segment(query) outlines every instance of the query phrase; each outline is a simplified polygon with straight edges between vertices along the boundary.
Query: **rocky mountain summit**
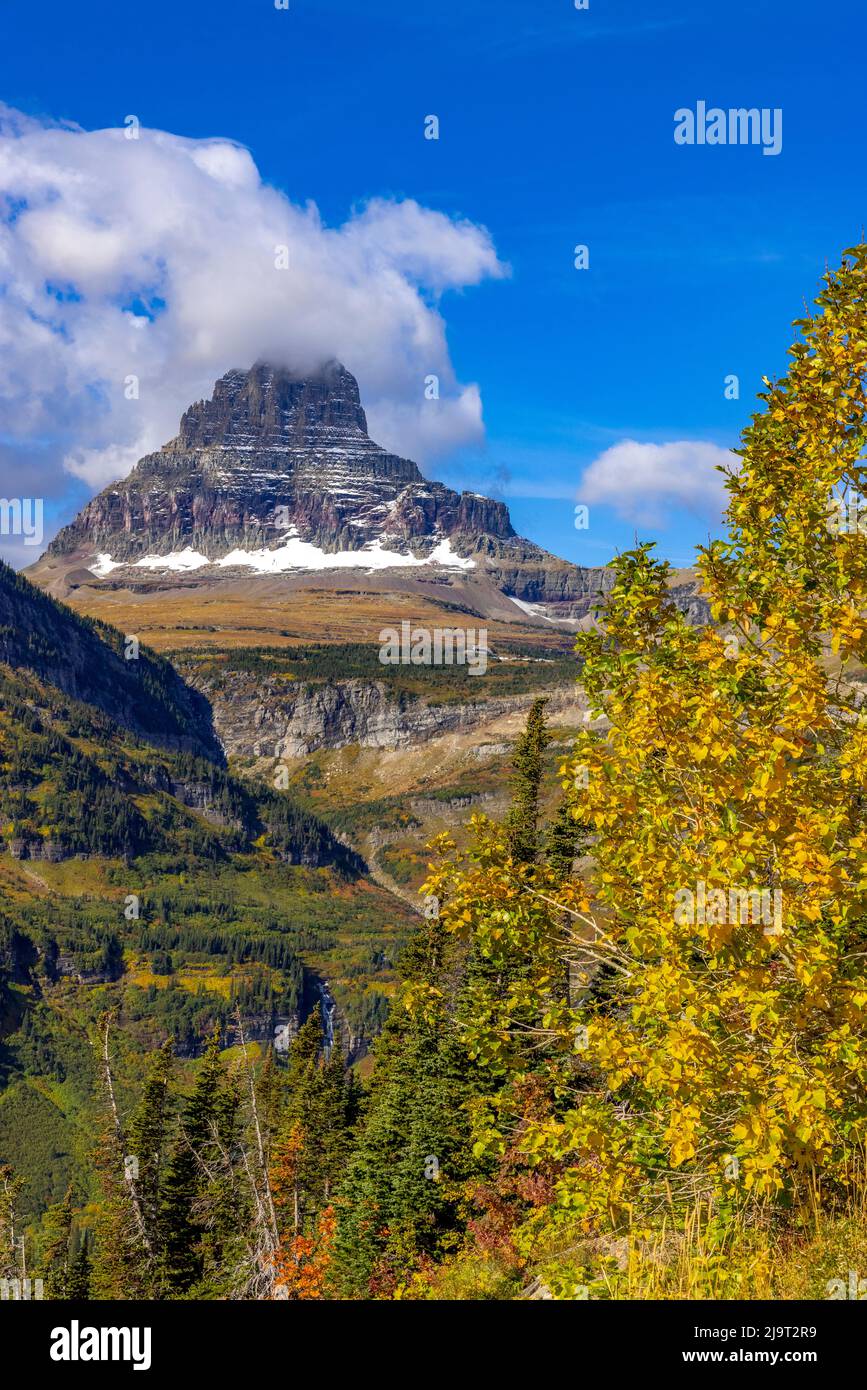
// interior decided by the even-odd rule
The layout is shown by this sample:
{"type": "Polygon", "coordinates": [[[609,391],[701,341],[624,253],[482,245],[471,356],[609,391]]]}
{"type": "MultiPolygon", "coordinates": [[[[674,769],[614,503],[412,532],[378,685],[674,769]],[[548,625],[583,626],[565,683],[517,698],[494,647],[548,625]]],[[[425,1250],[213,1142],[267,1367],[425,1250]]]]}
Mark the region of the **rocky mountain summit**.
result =
{"type": "Polygon", "coordinates": [[[339,569],[345,571],[414,570],[459,575],[527,605],[552,605],[550,611],[523,611],[528,621],[573,621],[585,615],[595,595],[611,581],[605,569],[581,569],[516,536],[504,503],[469,491],[460,493],[424,477],[415,463],[390,453],[370,439],[356,379],[341,364],[334,362],[303,378],[266,363],[228,372],[216,383],[212,399],[195,403],[183,415],[177,437],[139,462],[127,478],[106,488],[54,540],[32,576],[62,596],[78,583],[110,579],[113,586],[173,575],[215,580],[242,571],[273,575],[339,569]]]}
{"type": "Polygon", "coordinates": [[[388,453],[370,439],[355,377],[335,362],[303,381],[264,363],[246,372],[230,371],[216,383],[212,400],[195,403],[182,416],[178,435],[158,452],[143,458],[126,480],[102,491],[52,544],[53,553],[65,553],[85,542],[124,562],[152,554],[163,557],[187,546],[213,561],[237,549],[279,548],[288,533],[331,554],[379,544],[427,555],[445,536],[508,538],[515,536],[504,504],[469,493],[459,495],[438,484],[426,482],[415,463],[388,453]]]}

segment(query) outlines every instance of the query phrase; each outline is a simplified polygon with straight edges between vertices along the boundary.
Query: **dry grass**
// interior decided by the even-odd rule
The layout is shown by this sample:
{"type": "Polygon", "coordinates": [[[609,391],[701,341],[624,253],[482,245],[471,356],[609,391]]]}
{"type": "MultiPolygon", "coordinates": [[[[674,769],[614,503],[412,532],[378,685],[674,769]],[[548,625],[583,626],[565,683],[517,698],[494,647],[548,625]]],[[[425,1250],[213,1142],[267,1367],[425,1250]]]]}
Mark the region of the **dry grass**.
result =
{"type": "Polygon", "coordinates": [[[443,603],[426,594],[396,590],[372,592],[359,588],[316,587],[296,588],[254,579],[241,586],[174,587],[143,592],[84,587],[72,591],[65,600],[77,611],[139,636],[142,641],[159,651],[206,647],[226,649],[262,646],[287,646],[301,642],[332,643],[378,643],[380,630],[407,620],[425,627],[487,626],[490,642],[506,641],[548,647],[561,640],[565,651],[573,639],[549,627],[521,622],[518,613],[514,622],[488,620],[454,606],[460,595],[445,595],[443,603]]]}

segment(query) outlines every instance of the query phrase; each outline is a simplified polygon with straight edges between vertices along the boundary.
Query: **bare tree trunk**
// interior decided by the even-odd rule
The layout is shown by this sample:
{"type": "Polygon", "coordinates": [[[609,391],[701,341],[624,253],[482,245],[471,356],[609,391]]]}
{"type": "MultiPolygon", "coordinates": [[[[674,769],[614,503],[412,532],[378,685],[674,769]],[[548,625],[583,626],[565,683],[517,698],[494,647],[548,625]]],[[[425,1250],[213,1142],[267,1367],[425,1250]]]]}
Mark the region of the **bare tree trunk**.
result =
{"type": "Polygon", "coordinates": [[[253,1071],[249,1061],[239,1006],[236,1013],[238,1027],[248,1080],[252,1113],[256,1138],[259,1163],[268,1217],[275,1245],[279,1243],[278,1223],[268,1169],[267,1158],[263,1139],[255,1090],[253,1071]]]}
{"type": "Polygon", "coordinates": [[[251,1112],[256,1143],[257,1172],[251,1172],[245,1156],[245,1164],[256,1207],[257,1224],[260,1231],[257,1258],[266,1280],[266,1284],[273,1299],[287,1299],[287,1291],[276,1282],[276,1259],[280,1244],[279,1228],[270,1177],[255,1088],[253,1069],[249,1059],[240,1008],[236,1006],[236,1021],[242,1049],[249,1088],[251,1112]]]}

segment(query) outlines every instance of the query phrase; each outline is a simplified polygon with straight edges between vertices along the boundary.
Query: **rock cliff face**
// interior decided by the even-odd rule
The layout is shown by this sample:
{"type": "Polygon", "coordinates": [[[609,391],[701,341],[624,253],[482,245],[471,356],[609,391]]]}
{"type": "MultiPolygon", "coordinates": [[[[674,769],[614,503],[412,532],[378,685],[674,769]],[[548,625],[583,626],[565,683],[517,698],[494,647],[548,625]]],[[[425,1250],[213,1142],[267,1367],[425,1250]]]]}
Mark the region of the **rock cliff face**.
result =
{"type": "MultiPolygon", "coordinates": [[[[203,681],[196,683],[211,702],[224,749],[231,755],[291,759],[305,757],[321,749],[337,749],[357,744],[361,748],[397,749],[413,747],[441,734],[466,732],[500,716],[530,707],[534,695],[481,699],[477,701],[434,703],[421,698],[399,699],[383,682],[352,679],[310,686],[301,685],[288,689],[262,688],[255,697],[203,681]]],[[[577,704],[576,690],[548,691],[549,710],[577,704]]]]}
{"type": "MultiPolygon", "coordinates": [[[[84,586],[89,600],[121,590],[139,596],[227,591],[241,583],[266,606],[265,578],[291,590],[344,577],[347,585],[417,594],[437,582],[450,603],[486,619],[534,625],[554,624],[571,631],[592,620],[593,608],[614,581],[610,569],[577,567],[516,535],[503,502],[426,480],[414,462],[389,453],[370,438],[356,380],[340,363],[332,362],[304,378],[267,363],[226,373],[215,385],[212,399],[195,403],[182,416],[177,437],[140,461],[127,478],[102,490],[61,533],[27,574],[56,597],[67,599],[84,586]]],[[[674,590],[676,601],[695,621],[706,616],[690,579],[674,590]]]]}
{"type": "Polygon", "coordinates": [[[401,705],[383,683],[352,680],[296,691],[281,699],[264,700],[253,712],[239,708],[234,719],[230,701],[215,700],[223,743],[233,753],[295,758],[323,748],[339,748],[355,743],[362,747],[389,748],[408,747],[436,733],[471,728],[480,718],[473,705],[430,705],[420,700],[401,705]]]}
{"type": "Polygon", "coordinates": [[[159,451],[142,459],[126,480],[102,491],[52,543],[51,553],[62,554],[83,546],[110,553],[115,560],[133,560],[147,554],[164,555],[188,546],[215,560],[236,548],[277,547],[288,530],[329,554],[381,541],[426,553],[443,537],[508,539],[515,536],[503,503],[425,481],[415,463],[388,453],[370,439],[356,381],[344,367],[332,362],[318,376],[301,380],[266,364],[228,373],[216,383],[212,400],[194,404],[182,417],[178,436],[159,451]]]}
{"type": "MultiPolygon", "coordinates": [[[[58,560],[67,560],[91,581],[95,575],[132,586],[176,572],[214,581],[245,568],[268,573],[352,567],[378,569],[409,569],[420,564],[492,582],[501,592],[527,603],[556,604],[556,617],[581,618],[607,576],[605,571],[580,569],[515,535],[505,504],[472,492],[459,493],[423,477],[415,463],[387,452],[370,439],[356,379],[339,363],[331,363],[303,380],[262,362],[248,371],[232,370],[216,383],[212,399],[194,404],[183,415],[177,437],[139,463],[126,479],[105,489],[54,539],[45,558],[55,572],[58,560]]],[[[32,571],[41,583],[42,561],[32,571]]]]}

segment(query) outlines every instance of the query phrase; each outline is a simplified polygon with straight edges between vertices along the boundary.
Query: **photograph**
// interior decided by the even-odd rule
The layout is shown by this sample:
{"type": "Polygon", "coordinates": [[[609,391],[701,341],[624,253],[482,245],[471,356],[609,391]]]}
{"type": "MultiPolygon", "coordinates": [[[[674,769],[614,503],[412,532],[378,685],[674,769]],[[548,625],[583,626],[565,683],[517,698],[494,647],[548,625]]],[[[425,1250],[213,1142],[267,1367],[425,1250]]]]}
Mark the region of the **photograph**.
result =
{"type": "MultiPolygon", "coordinates": [[[[867,1300],[867,231],[864,161],[864,0],[363,0],[0,1],[0,1369],[27,1345],[26,1366],[56,1381],[80,1374],[283,1375],[288,1339],[353,1330],[323,1348],[332,1373],[359,1350],[352,1305],[550,1303],[578,1305],[557,1324],[625,1376],[725,1364],[812,1367],[818,1382],[853,1365],[864,1324],[838,1305],[867,1300]]],[[[437,1336],[430,1365],[448,1373],[453,1340],[437,1336]]],[[[504,1360],[514,1329],[484,1330],[504,1360]]],[[[393,1340],[413,1313],[376,1327],[393,1340]]],[[[433,1310],[413,1333],[444,1330],[433,1310]]]]}

